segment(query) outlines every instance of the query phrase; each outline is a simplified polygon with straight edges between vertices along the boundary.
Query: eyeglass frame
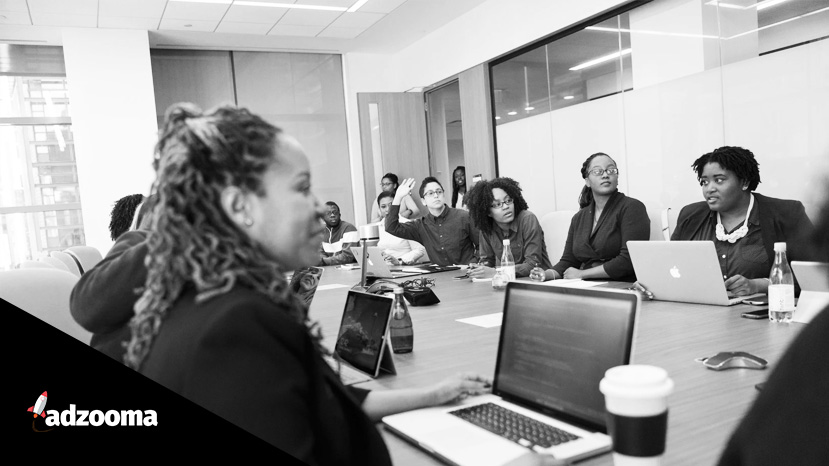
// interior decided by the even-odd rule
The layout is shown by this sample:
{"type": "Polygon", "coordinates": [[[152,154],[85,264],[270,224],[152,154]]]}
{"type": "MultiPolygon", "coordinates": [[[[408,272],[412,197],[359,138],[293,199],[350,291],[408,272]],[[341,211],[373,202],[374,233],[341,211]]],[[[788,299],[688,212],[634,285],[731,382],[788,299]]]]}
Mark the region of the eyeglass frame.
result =
{"type": "Polygon", "coordinates": [[[606,173],[610,175],[619,175],[619,169],[615,167],[604,169],[598,167],[588,170],[588,174],[591,174],[595,176],[602,176],[606,173]]]}
{"type": "Polygon", "coordinates": [[[436,189],[438,190],[424,192],[424,198],[434,197],[438,197],[443,195],[446,191],[442,189],[436,189]]]}
{"type": "Polygon", "coordinates": [[[495,209],[502,209],[504,205],[508,206],[513,204],[516,201],[510,197],[506,197],[503,201],[499,200],[495,200],[494,202],[490,204],[490,208],[495,209]]]}

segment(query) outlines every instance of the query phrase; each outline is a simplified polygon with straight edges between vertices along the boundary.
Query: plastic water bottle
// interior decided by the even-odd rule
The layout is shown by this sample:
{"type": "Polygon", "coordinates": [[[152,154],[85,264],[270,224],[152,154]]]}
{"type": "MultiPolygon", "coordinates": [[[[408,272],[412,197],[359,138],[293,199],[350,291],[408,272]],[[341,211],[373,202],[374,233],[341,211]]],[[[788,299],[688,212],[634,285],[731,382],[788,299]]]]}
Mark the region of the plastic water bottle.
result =
{"type": "Polygon", "coordinates": [[[786,251],[786,243],[782,242],[774,243],[775,259],[769,276],[770,284],[768,289],[769,307],[769,318],[771,322],[791,323],[794,310],[794,280],[792,272],[787,260],[786,251]]]}
{"type": "Polygon", "coordinates": [[[502,268],[496,268],[496,272],[492,279],[492,288],[498,291],[502,291],[506,289],[507,284],[509,280],[507,275],[502,268]]]}
{"type": "Polygon", "coordinates": [[[396,287],[394,290],[394,301],[392,311],[392,318],[390,326],[390,332],[392,348],[394,353],[408,353],[413,351],[413,330],[411,317],[406,304],[403,294],[403,287],[396,287]]]}
{"type": "Polygon", "coordinates": [[[514,258],[510,246],[510,239],[503,239],[503,252],[501,258],[501,269],[507,277],[507,281],[513,281],[516,279],[515,264],[514,258]]]}

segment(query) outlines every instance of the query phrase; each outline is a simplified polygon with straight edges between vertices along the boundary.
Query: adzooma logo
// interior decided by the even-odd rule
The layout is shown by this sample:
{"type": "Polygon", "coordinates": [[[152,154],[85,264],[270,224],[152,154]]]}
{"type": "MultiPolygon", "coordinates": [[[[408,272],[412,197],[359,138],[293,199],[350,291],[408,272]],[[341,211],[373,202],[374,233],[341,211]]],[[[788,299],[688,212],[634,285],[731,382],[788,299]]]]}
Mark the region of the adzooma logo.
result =
{"type": "Polygon", "coordinates": [[[46,425],[51,426],[100,426],[104,424],[108,426],[158,426],[157,413],[153,410],[119,410],[109,410],[105,412],[98,410],[78,410],[74,404],[70,404],[68,410],[59,411],[55,410],[44,411],[48,392],[44,391],[35,404],[27,410],[33,412],[36,419],[38,415],[45,418],[46,425]]]}

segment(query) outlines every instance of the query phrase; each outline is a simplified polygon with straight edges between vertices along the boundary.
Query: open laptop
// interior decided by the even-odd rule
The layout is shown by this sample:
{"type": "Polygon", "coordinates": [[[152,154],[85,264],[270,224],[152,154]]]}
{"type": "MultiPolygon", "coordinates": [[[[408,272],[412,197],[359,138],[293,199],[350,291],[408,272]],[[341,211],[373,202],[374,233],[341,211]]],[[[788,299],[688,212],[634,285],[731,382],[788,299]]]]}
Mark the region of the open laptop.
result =
{"type": "Polygon", "coordinates": [[[791,266],[795,277],[801,289],[793,317],[794,322],[808,323],[816,315],[829,306],[829,263],[796,261],[792,261],[791,266]]]}
{"type": "Polygon", "coordinates": [[[627,245],[638,282],[654,295],[654,299],[658,300],[728,306],[737,304],[765,294],[758,294],[736,297],[728,294],[713,242],[709,241],[628,241],[627,245]]]}
{"type": "MultiPolygon", "coordinates": [[[[368,265],[366,271],[367,277],[386,278],[400,278],[424,274],[428,271],[416,266],[392,266],[386,263],[382,255],[381,248],[374,246],[368,246],[368,265]]],[[[363,247],[359,246],[352,246],[351,250],[360,267],[364,267],[363,247]]]]}
{"type": "Polygon", "coordinates": [[[388,329],[392,314],[393,298],[385,296],[350,290],[347,296],[333,358],[327,358],[327,361],[338,374],[346,385],[365,381],[378,376],[382,370],[392,374],[396,373],[391,355],[391,349],[387,340],[388,329]]]}
{"type": "Polygon", "coordinates": [[[639,295],[624,291],[594,288],[560,288],[522,282],[511,282],[507,285],[492,394],[468,398],[462,403],[416,410],[382,418],[385,427],[448,463],[459,465],[500,465],[526,453],[528,449],[547,452],[558,458],[573,460],[611,450],[611,440],[606,432],[604,399],[599,390],[599,383],[607,369],[629,363],[633,349],[636,316],[639,306],[639,295]],[[531,424],[544,434],[534,437],[529,433],[511,434],[485,421],[489,415],[519,417],[519,423],[531,424]]]}

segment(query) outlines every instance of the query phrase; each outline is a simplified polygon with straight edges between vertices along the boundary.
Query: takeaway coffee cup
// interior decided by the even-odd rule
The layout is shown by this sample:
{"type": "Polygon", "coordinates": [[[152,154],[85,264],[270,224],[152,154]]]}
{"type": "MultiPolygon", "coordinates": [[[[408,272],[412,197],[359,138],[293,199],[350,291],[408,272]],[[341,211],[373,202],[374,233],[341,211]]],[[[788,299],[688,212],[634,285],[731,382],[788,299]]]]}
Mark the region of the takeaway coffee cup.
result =
{"type": "Polygon", "coordinates": [[[665,449],[668,409],[667,398],[675,385],[663,368],[645,365],[624,365],[608,369],[600,383],[600,391],[604,394],[607,411],[607,426],[613,441],[613,457],[615,466],[661,466],[661,459],[665,449]]]}

